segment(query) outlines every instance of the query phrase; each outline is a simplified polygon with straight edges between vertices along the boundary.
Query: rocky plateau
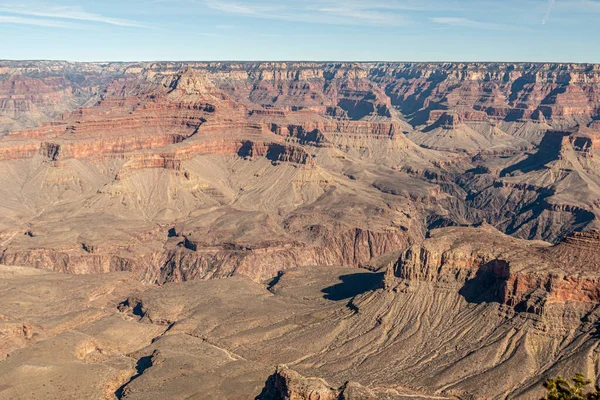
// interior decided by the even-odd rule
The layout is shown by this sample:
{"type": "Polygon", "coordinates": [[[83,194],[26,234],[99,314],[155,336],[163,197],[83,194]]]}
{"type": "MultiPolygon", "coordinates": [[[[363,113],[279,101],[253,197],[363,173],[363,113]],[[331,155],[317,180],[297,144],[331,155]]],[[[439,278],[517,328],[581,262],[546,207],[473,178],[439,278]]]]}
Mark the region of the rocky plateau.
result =
{"type": "Polygon", "coordinates": [[[540,398],[545,378],[581,372],[600,383],[600,65],[587,64],[219,62],[95,63],[0,61],[0,388],[0,399],[283,399],[298,400],[540,398]]]}

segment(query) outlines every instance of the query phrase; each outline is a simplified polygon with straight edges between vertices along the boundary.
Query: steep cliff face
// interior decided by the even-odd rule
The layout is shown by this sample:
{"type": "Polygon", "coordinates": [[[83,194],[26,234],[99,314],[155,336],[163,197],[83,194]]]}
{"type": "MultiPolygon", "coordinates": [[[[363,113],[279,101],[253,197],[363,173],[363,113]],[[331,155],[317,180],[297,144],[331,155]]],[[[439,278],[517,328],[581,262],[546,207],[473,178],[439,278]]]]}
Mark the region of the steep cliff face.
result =
{"type": "Polygon", "coordinates": [[[594,154],[596,137],[594,132],[583,126],[569,131],[559,130],[547,132],[536,150],[529,153],[512,155],[506,158],[509,162],[499,166],[497,162],[485,162],[477,164],[491,166],[477,173],[466,175],[467,182],[461,182],[471,193],[467,201],[470,206],[483,212],[487,220],[508,233],[527,238],[549,240],[555,242],[573,231],[595,226],[598,213],[598,197],[600,193],[600,170],[597,158],[594,154]]]}
{"type": "Polygon", "coordinates": [[[309,167],[314,167],[316,164],[311,155],[306,152],[303,148],[295,146],[276,143],[257,143],[249,141],[245,141],[237,152],[241,157],[265,157],[274,162],[291,162],[305,165],[309,167]]]}
{"type": "Polygon", "coordinates": [[[341,388],[332,388],[328,383],[321,379],[317,378],[307,378],[292,370],[284,366],[278,366],[274,374],[269,377],[263,390],[257,398],[259,400],[277,400],[281,399],[298,400],[372,400],[383,399],[398,400],[408,398],[415,398],[419,395],[406,394],[406,396],[394,391],[388,390],[373,390],[363,386],[355,382],[346,382],[341,388]]]}
{"type": "Polygon", "coordinates": [[[282,366],[277,368],[274,374],[270,376],[263,392],[258,398],[266,400],[273,399],[286,399],[307,400],[311,399],[330,400],[336,400],[340,398],[340,394],[337,390],[332,388],[323,380],[316,378],[306,378],[294,371],[282,366]]]}
{"type": "Polygon", "coordinates": [[[531,242],[509,238],[490,226],[478,228],[451,228],[434,232],[422,245],[413,245],[404,252],[394,267],[394,276],[409,281],[424,281],[461,287],[465,296],[475,300],[496,301],[518,310],[544,315],[544,306],[556,303],[578,302],[593,305],[600,303],[600,282],[597,271],[600,257],[600,235],[598,231],[576,234],[553,246],[540,242],[531,242]]]}
{"type": "MultiPolygon", "coordinates": [[[[153,396],[187,398],[201,391],[225,399],[248,397],[262,399],[432,399],[481,398],[540,399],[545,378],[583,371],[592,381],[598,382],[598,324],[597,267],[590,268],[584,260],[598,259],[598,233],[579,234],[559,245],[515,239],[485,226],[477,228],[446,228],[432,231],[428,237],[408,249],[388,271],[372,272],[350,268],[305,267],[283,271],[267,285],[239,277],[160,285],[142,285],[136,274],[118,273],[70,276],[30,269],[0,266],[1,309],[0,333],[0,396],[14,397],[15,392],[29,397],[48,396],[147,398],[153,396]],[[87,384],[71,384],[74,373],[87,384]],[[40,368],[52,369],[57,374],[39,374],[40,368]],[[555,254],[566,255],[556,261],[555,254]]],[[[83,249],[93,255],[102,252],[89,238],[83,249]]],[[[32,229],[30,240],[42,237],[32,229]]],[[[179,226],[168,234],[175,240],[179,226]]]]}
{"type": "MultiPolygon", "coordinates": [[[[211,246],[193,239],[184,238],[184,247],[169,251],[161,259],[159,272],[154,268],[143,265],[140,269],[144,269],[144,280],[151,282],[179,282],[197,279],[207,279],[241,274],[259,281],[271,278],[286,270],[310,265],[331,266],[366,267],[371,260],[406,246],[413,239],[402,230],[382,232],[356,228],[350,230],[324,234],[319,240],[288,242],[270,242],[247,244],[243,243],[224,243],[218,246],[211,246]]],[[[314,231],[315,227],[309,227],[308,231],[314,231]]]]}
{"type": "MultiPolygon", "coordinates": [[[[388,83],[388,91],[394,104],[398,104],[408,114],[413,114],[422,110],[451,109],[468,110],[473,116],[477,115],[472,111],[484,111],[491,119],[510,121],[528,119],[540,120],[545,119],[570,120],[589,119],[598,114],[598,90],[597,85],[600,80],[600,71],[597,65],[539,64],[406,64],[401,66],[390,64],[380,65],[371,70],[375,80],[388,83]]],[[[479,114],[474,120],[481,119],[479,114]]]]}
{"type": "Polygon", "coordinates": [[[598,106],[599,69],[595,65],[513,64],[293,63],[121,63],[1,62],[0,91],[13,124],[0,139],[0,208],[6,218],[0,222],[0,247],[3,261],[72,272],[130,270],[149,282],[205,279],[241,273],[260,281],[288,268],[310,264],[364,266],[374,258],[418,242],[429,228],[486,221],[514,236],[558,242],[573,232],[599,227],[600,201],[598,106]]]}
{"type": "Polygon", "coordinates": [[[0,131],[4,133],[22,127],[34,127],[41,121],[46,121],[57,117],[63,112],[69,111],[79,106],[92,96],[92,88],[80,91],[73,83],[62,77],[39,79],[26,77],[21,75],[13,75],[4,80],[0,80],[0,131]]]}
{"type": "Polygon", "coordinates": [[[79,64],[60,62],[19,62],[3,61],[0,67],[0,135],[19,129],[36,127],[42,122],[60,119],[61,114],[71,112],[86,104],[97,100],[104,85],[123,73],[101,65],[91,64],[79,64]]]}

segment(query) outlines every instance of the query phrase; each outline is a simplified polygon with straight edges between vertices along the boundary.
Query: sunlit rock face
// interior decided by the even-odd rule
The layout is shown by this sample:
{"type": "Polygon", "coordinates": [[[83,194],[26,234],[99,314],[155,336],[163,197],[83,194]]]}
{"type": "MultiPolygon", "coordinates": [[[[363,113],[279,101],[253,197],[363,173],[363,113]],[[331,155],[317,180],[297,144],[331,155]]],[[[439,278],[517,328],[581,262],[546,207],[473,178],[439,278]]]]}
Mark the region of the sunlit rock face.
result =
{"type": "Polygon", "coordinates": [[[0,359],[0,398],[89,399],[207,398],[214,399],[410,399],[541,398],[545,378],[584,372],[596,384],[600,378],[597,354],[600,294],[600,163],[600,68],[596,65],[468,63],[120,63],[0,62],[0,359]]]}
{"type": "Polygon", "coordinates": [[[596,65],[449,63],[120,63],[2,62],[0,69],[0,120],[1,206],[4,218],[0,223],[0,262],[74,273],[132,270],[142,281],[158,283],[244,274],[258,281],[268,279],[289,268],[306,265],[338,265],[366,268],[377,258],[420,242],[430,228],[486,222],[515,237],[557,242],[577,231],[597,228],[600,199],[597,153],[600,144],[599,73],[596,65]]]}

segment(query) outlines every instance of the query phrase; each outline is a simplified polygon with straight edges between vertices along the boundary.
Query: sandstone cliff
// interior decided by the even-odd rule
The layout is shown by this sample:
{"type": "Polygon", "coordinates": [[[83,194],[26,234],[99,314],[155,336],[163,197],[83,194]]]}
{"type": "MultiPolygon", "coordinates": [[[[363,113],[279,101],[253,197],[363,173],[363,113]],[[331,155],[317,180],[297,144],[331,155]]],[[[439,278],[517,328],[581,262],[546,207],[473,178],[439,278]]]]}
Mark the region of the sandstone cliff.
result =
{"type": "Polygon", "coordinates": [[[366,266],[372,259],[420,241],[429,228],[486,222],[516,237],[559,242],[573,232],[600,227],[600,180],[597,163],[600,71],[595,65],[538,64],[328,63],[123,63],[1,62],[0,96],[7,99],[5,110],[12,120],[0,142],[2,221],[0,225],[1,260],[6,263],[32,265],[67,272],[131,270],[150,283],[243,274],[265,280],[288,268],[307,264],[366,266]]]}

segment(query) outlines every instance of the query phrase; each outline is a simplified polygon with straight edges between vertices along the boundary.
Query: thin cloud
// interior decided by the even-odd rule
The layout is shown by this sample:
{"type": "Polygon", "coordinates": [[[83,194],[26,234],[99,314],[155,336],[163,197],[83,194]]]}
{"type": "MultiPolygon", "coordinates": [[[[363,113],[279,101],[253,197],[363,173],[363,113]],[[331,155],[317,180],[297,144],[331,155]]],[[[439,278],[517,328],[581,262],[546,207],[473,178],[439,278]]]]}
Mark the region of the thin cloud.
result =
{"type": "Polygon", "coordinates": [[[248,5],[241,4],[229,2],[217,1],[206,1],[205,3],[209,8],[228,13],[242,14],[249,15],[255,15],[259,11],[248,5]]]}
{"type": "Polygon", "coordinates": [[[12,16],[6,16],[0,15],[0,24],[11,24],[28,25],[45,27],[62,28],[78,28],[77,25],[59,21],[46,19],[41,19],[27,18],[12,16]]]}
{"type": "Polygon", "coordinates": [[[544,25],[547,23],[556,4],[556,0],[549,0],[547,10],[542,20],[542,25],[544,25]]]}
{"type": "MultiPolygon", "coordinates": [[[[436,1],[427,1],[427,2],[420,0],[416,1],[412,0],[392,1],[369,1],[369,2],[353,0],[348,0],[342,4],[343,6],[353,9],[368,9],[391,10],[402,11],[421,12],[438,11],[443,10],[448,11],[450,10],[455,11],[464,10],[464,5],[460,6],[455,0],[446,0],[442,2],[436,1]]],[[[321,0],[322,3],[327,3],[337,5],[339,5],[339,1],[335,0],[321,0]]]]}
{"type": "Polygon", "coordinates": [[[407,19],[395,11],[413,9],[418,6],[403,6],[387,3],[366,3],[349,1],[340,7],[339,2],[327,1],[316,1],[294,2],[264,1],[257,3],[204,0],[204,4],[209,8],[217,11],[249,17],[324,24],[340,25],[397,26],[407,24],[407,19]]]}
{"type": "Polygon", "coordinates": [[[487,22],[482,22],[460,17],[437,17],[435,18],[431,18],[431,21],[435,23],[455,27],[470,28],[475,29],[498,30],[509,30],[517,28],[509,25],[487,22]]]}
{"type": "Polygon", "coordinates": [[[29,16],[38,17],[74,20],[101,23],[118,26],[127,27],[144,27],[144,25],[136,21],[124,19],[107,17],[99,14],[91,13],[72,7],[51,7],[44,10],[35,11],[20,6],[0,5],[0,12],[5,13],[29,16]]]}
{"type": "Polygon", "coordinates": [[[355,8],[337,7],[331,8],[321,8],[309,9],[312,11],[335,17],[344,18],[348,18],[348,20],[354,20],[374,23],[393,24],[393,17],[388,13],[370,10],[359,7],[355,8]]]}

